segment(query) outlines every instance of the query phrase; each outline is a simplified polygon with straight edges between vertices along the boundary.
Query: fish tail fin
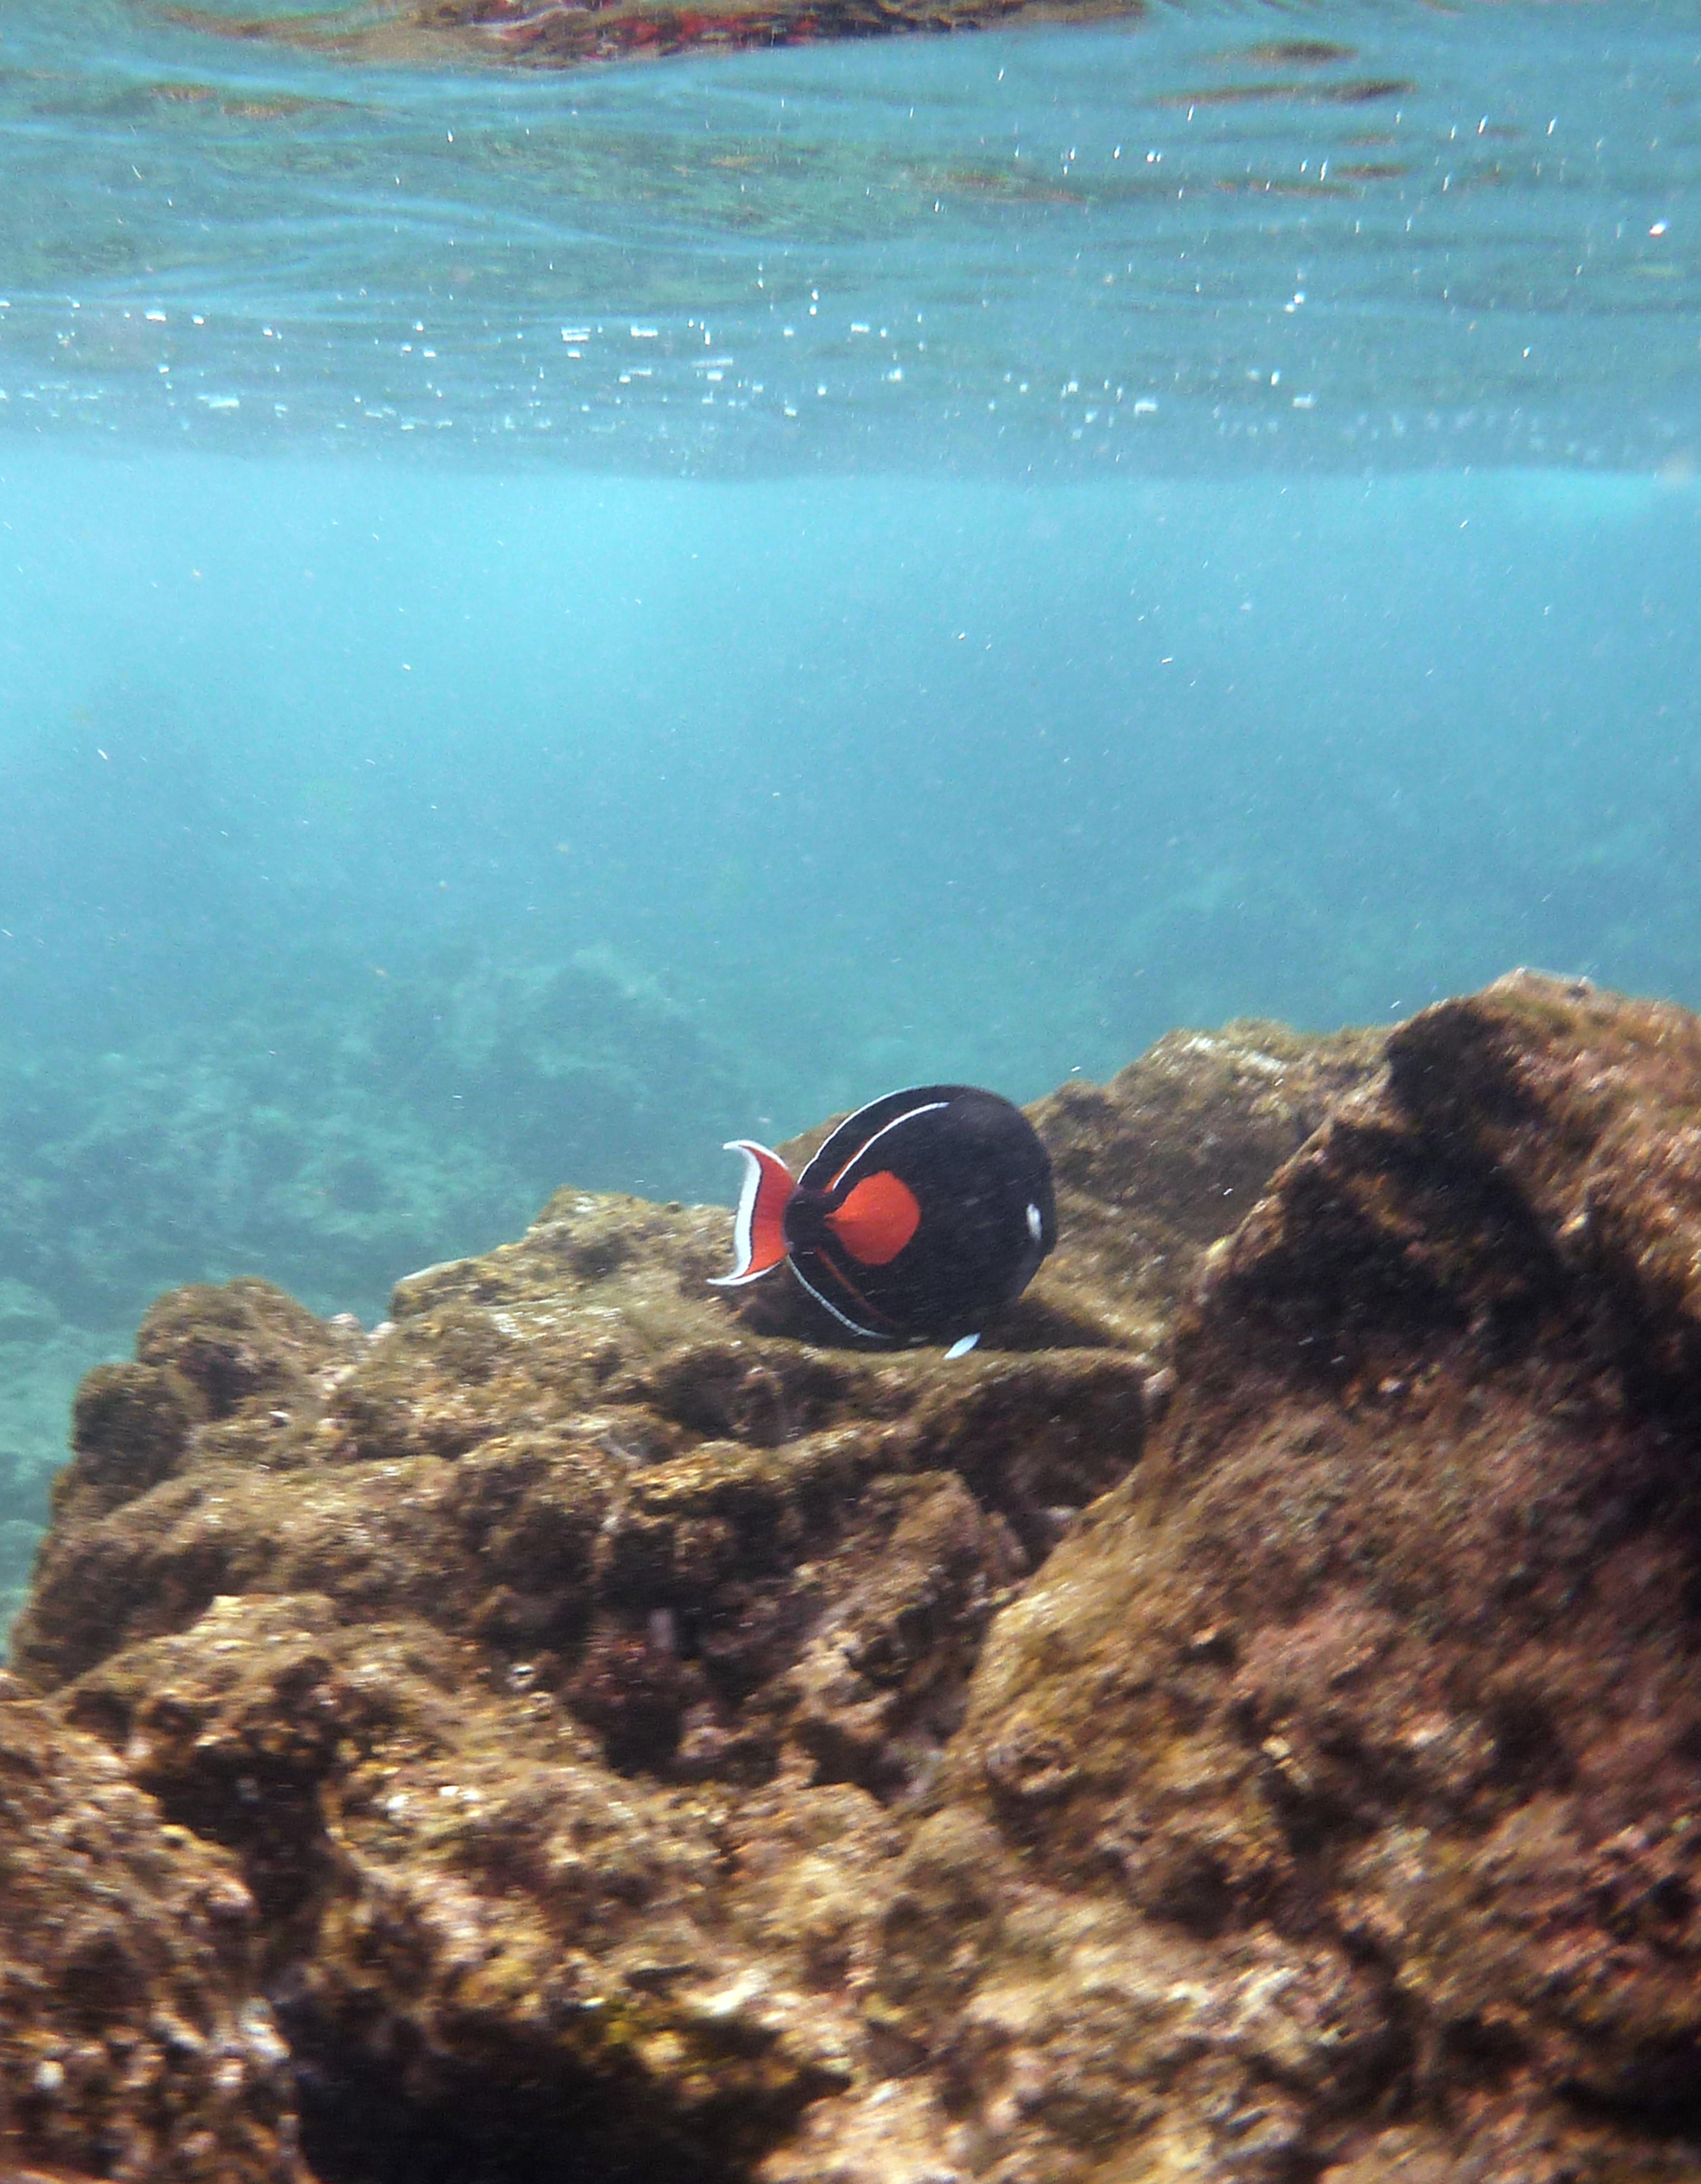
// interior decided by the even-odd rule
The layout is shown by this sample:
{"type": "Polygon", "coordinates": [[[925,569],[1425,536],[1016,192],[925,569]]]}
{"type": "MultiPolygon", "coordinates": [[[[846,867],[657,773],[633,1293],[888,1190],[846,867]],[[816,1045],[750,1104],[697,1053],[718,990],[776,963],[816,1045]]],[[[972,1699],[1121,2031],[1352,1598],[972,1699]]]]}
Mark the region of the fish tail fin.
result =
{"type": "Polygon", "coordinates": [[[787,1168],[776,1155],[751,1140],[731,1141],[723,1150],[741,1151],[746,1160],[746,1168],[734,1228],[735,1268],[726,1277],[711,1278],[711,1286],[737,1286],[754,1281],[779,1264],[787,1255],[782,1217],[797,1186],[787,1168]]]}

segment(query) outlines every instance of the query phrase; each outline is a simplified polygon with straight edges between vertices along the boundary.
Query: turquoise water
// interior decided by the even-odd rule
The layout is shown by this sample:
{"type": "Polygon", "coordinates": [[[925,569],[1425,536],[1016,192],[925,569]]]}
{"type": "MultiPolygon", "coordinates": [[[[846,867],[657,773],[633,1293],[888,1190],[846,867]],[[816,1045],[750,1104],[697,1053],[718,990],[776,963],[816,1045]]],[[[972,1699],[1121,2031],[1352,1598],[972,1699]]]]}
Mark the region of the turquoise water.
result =
{"type": "Polygon", "coordinates": [[[392,65],[177,25],[163,9],[12,5],[0,34],[0,1583],[19,1581],[75,1378],[168,1282],[255,1270],[374,1318],[395,1275],[514,1233],[557,1183],[724,1196],[731,1133],[778,1136],[907,1080],[967,1077],[1029,1098],[1073,1072],[1106,1074],[1173,1023],[1268,1012],[1311,1026],[1388,1019],[1525,961],[1701,1003],[1701,627],[1694,572],[1701,556],[1701,5],[1167,8],[1139,25],[895,42],[550,75],[392,65]]]}

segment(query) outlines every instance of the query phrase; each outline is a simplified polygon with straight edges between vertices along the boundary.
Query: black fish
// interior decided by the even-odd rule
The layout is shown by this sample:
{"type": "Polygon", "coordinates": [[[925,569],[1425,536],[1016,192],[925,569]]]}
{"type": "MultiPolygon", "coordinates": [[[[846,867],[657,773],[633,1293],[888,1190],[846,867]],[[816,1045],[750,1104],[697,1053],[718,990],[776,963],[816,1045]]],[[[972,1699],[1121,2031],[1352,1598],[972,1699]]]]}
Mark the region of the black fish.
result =
{"type": "Polygon", "coordinates": [[[972,1346],[984,1319],[1021,1294],[1056,1240],[1052,1169],[1045,1148],[1020,1111],[998,1094],[950,1084],[898,1091],[862,1108],[838,1127],[795,1182],[777,1155],[747,1139],[730,1144],[748,1162],[735,1227],[736,1268],[714,1285],[737,1286],[756,1280],[787,1258],[802,1286],[851,1333],[876,1342],[949,1340],[955,1353],[972,1346]]]}

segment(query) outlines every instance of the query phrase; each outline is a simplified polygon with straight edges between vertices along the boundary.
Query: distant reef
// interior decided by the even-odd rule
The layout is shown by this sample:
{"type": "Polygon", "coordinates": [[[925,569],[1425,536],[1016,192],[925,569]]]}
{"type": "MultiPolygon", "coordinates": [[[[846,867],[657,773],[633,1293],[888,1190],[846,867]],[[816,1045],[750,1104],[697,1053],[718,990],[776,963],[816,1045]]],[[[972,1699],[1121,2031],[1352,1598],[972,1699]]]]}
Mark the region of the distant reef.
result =
{"type": "Polygon", "coordinates": [[[350,1304],[373,1314],[400,1267],[514,1233],[562,1172],[670,1196],[723,1188],[730,1166],[718,1146],[757,1109],[736,1056],[654,983],[603,950],[557,961],[502,961],[453,950],[380,965],[336,950],[283,949],[264,978],[195,996],[170,967],[170,941],[138,922],[135,960],[109,992],[74,986],[67,970],[103,954],[86,928],[0,962],[0,1006],[19,1028],[0,1066],[0,1630],[15,1609],[46,1513],[47,1479],[63,1457],[64,1412],[81,1371],[124,1350],[144,1302],[166,1284],[261,1268],[326,1312],[350,1304]]]}
{"type": "MultiPolygon", "coordinates": [[[[58,1035],[0,1060],[0,1343],[29,1300],[41,1316],[107,1328],[170,1279],[260,1265],[325,1304],[382,1299],[398,1266],[448,1234],[458,1249],[519,1227],[564,1167],[592,1184],[625,1181],[661,1194],[725,1182],[720,1142],[750,1106],[735,1059],[649,980],[594,950],[561,962],[493,962],[483,957],[384,967],[324,950],[286,958],[288,977],[234,998],[211,1019],[185,1005],[181,986],[136,983],[142,1000],[127,1019],[109,1005],[58,1010],[58,1035]],[[110,1043],[90,1051],[91,1021],[110,1043]]],[[[0,1000],[49,1013],[40,989],[0,984],[0,1000]]]]}
{"type": "Polygon", "coordinates": [[[1062,1243],[1020,1306],[966,1359],[830,1347],[781,1276],[733,1301],[704,1284],[727,1261],[726,1213],[563,1190],[520,1241],[409,1277],[372,1334],[253,1280],[173,1291],[147,1314],[131,1362],[90,1374],[0,1707],[0,2162],[8,2176],[230,2184],[1669,2184],[1701,2170],[1701,1019],[1522,972],[1383,1032],[1309,1039],[1265,1023],[1170,1036],[1104,1087],[1074,1083],[1031,1110],[1056,1160],[1062,1243]]]}

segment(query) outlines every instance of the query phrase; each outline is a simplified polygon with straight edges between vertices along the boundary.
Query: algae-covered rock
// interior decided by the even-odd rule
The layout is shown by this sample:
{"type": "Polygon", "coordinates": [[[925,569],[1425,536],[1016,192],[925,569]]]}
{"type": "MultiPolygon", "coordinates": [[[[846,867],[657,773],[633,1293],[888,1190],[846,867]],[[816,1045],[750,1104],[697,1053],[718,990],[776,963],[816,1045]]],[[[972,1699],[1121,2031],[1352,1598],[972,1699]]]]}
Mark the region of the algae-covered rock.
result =
{"type": "Polygon", "coordinates": [[[107,1747],[18,1696],[14,1685],[0,1699],[0,2169],[8,2179],[105,2177],[170,2184],[310,2184],[298,2157],[289,2054],[258,1988],[255,1907],[232,1862],[184,1828],[169,1825],[107,1747]]]}
{"type": "Polygon", "coordinates": [[[1053,1156],[1061,1247],[1037,1278],[1030,1296],[1065,1323],[1077,1312],[1127,1346],[1161,1352],[1179,1304],[1190,1290],[1205,1249],[1237,1227],[1276,1171],[1318,1128],[1337,1100],[1371,1078],[1381,1064],[1386,1034],[1366,1031],[1308,1038],[1279,1024],[1245,1020],[1216,1033],[1172,1032],[1103,1086],[1074,1080],[1035,1106],[1031,1116],[1053,1156]]]}
{"type": "Polygon", "coordinates": [[[625,1789],[611,1780],[594,1739],[525,1676],[497,1675],[480,1647],[408,1621],[341,1628],[322,1596],[222,1600],[186,1633],[127,1648],[64,1694],[65,1713],[107,1740],[171,1819],[237,1852],[266,1917],[267,1982],[286,2030],[346,2102],[405,2072],[411,2103],[442,2113],[442,2127],[474,2159],[539,2159],[551,2137],[586,2159],[646,2159],[666,2176],[770,2142],[809,2098],[848,2080],[844,2056],[787,1993],[781,1952],[748,1947],[736,1930],[724,1797],[625,1789]]]}
{"type": "MultiPolygon", "coordinates": [[[[1701,1692],[1693,1672],[1700,1630],[1701,1022],[1681,1011],[1523,975],[1424,1014],[1392,1034],[1386,1078],[1343,1100],[1211,1262],[1176,1346],[1176,1400],[1140,1470],[1098,1502],[989,1632],[937,1794],[887,1909],[870,2014],[936,2098],[935,2156],[1004,2180],[1409,2176],[1625,2180],[1701,2174],[1701,1692]]],[[[785,2157],[774,2178],[832,2176],[829,2106],[813,2120],[820,2158],[785,2157]]]]}
{"type": "Polygon", "coordinates": [[[1701,1706],[1693,1674],[1701,1605],[1701,1023],[1681,1012],[1524,975],[1381,1034],[1306,1041],[1268,1025],[1171,1037],[1107,1087],[1070,1085],[1034,1111],[1057,1164],[1061,1244],[1028,1295],[967,1358],[820,1344],[782,1277],[727,1300],[725,1212],[560,1191],[521,1241],[409,1277],[378,1331],[318,1322],[261,1284],[177,1294],[150,1314],[136,1362],[92,1379],[15,1653],[30,1714],[102,1751],[146,1823],[236,1876],[258,1919],[251,1994],[270,2003],[295,2059],[308,2162],[330,2184],[616,2176],[770,2184],[1148,2184],[1165,2178],[1637,2184],[1701,2173],[1701,1706]]]}
{"type": "Polygon", "coordinates": [[[1173,1303],[1200,1251],[1237,1217],[1236,1201],[1299,1143],[1339,1083],[1376,1067],[1377,1040],[1312,1042],[1259,1026],[1164,1047],[1103,1090],[1077,1086],[1042,1109],[1071,1225],[1037,1290],[967,1359],[815,1345],[783,1277],[732,1303],[707,1284],[728,1262],[726,1214],[562,1190],[522,1241],[401,1282],[384,1328],[321,1323],[260,1282],[174,1292],[147,1316],[133,1362],[92,1375],[14,1659],[80,1735],[98,1736],[173,1824],[235,1859],[262,1916],[264,1981],[300,2063],[310,2155],[336,2176],[436,2175],[534,2175],[564,2155],[654,2178],[744,2174],[817,2103],[884,2068],[864,2015],[887,1897],[989,1626],[1081,1513],[1138,1459],[1173,1303]]]}

